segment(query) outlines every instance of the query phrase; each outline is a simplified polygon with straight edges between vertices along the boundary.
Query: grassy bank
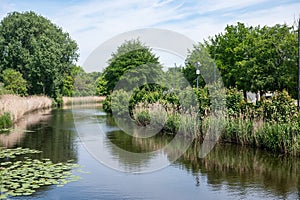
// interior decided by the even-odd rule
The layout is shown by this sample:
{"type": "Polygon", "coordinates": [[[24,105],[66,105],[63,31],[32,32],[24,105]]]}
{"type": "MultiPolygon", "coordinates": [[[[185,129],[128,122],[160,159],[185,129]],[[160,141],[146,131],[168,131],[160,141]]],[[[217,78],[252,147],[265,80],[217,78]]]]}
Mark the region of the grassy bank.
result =
{"type": "MultiPolygon", "coordinates": [[[[37,110],[50,108],[54,106],[53,101],[51,98],[44,96],[34,96],[22,97],[15,95],[0,95],[0,129],[7,129],[14,124],[26,114],[37,110]]],[[[87,104],[103,102],[105,99],[105,97],[95,96],[88,96],[86,97],[63,97],[63,105],[74,105],[87,104]]]]}
{"type": "Polygon", "coordinates": [[[232,143],[267,149],[268,151],[279,152],[285,154],[300,155],[300,136],[299,132],[300,130],[299,123],[292,120],[284,122],[259,120],[255,119],[241,118],[234,118],[227,116],[222,121],[218,120],[213,120],[216,118],[208,115],[201,120],[197,120],[197,113],[193,112],[188,114],[184,114],[177,112],[168,110],[160,111],[163,109],[153,109],[153,104],[142,107],[140,106],[134,109],[134,119],[138,125],[145,126],[155,123],[160,123],[164,124],[162,130],[171,134],[175,134],[179,131],[183,132],[185,136],[191,136],[201,141],[204,138],[209,134],[209,138],[215,131],[211,132],[211,129],[221,128],[217,130],[219,133],[219,142],[232,143]],[[221,121],[225,126],[220,126],[221,121]]]}
{"type": "MultiPolygon", "coordinates": [[[[151,126],[156,125],[162,127],[163,132],[170,134],[182,133],[189,138],[191,136],[200,141],[209,138],[216,139],[217,135],[219,142],[232,143],[251,146],[265,149],[272,152],[278,152],[297,156],[300,155],[300,117],[293,99],[290,97],[286,91],[278,92],[270,99],[263,99],[255,104],[246,102],[241,92],[235,89],[228,89],[226,92],[226,97],[219,100],[226,102],[226,108],[221,114],[212,113],[212,104],[210,101],[209,93],[204,89],[195,92],[199,103],[198,108],[194,107],[192,109],[178,104],[175,97],[164,99],[164,95],[150,92],[140,95],[140,101],[134,105],[131,114],[136,123],[141,126],[151,126]],[[160,97],[154,99],[153,94],[160,97]]],[[[121,111],[128,109],[124,107],[123,103],[126,92],[120,91],[114,100],[114,105],[121,111]]],[[[130,97],[129,102],[138,102],[130,97]]],[[[189,99],[188,95],[185,99],[189,99]]]]}
{"type": "Polygon", "coordinates": [[[44,96],[36,96],[22,97],[14,95],[3,95],[1,96],[0,97],[0,129],[7,128],[20,119],[26,114],[40,109],[51,108],[52,106],[52,99],[48,97],[44,96]]]}

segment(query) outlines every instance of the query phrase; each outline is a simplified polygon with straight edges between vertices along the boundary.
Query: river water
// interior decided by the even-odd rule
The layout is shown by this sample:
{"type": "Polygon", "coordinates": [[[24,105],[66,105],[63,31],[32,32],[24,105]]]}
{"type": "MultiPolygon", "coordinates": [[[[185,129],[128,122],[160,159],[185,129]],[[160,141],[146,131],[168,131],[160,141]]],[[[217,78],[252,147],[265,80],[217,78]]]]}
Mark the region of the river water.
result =
{"type": "Polygon", "coordinates": [[[36,113],[27,116],[18,124],[10,135],[0,137],[1,144],[8,147],[26,147],[43,151],[40,157],[49,158],[54,162],[65,162],[72,159],[82,167],[81,171],[74,170],[75,174],[81,177],[79,181],[69,183],[63,187],[52,186],[44,187],[30,197],[16,197],[11,199],[60,199],[64,200],[73,199],[101,199],[105,200],[128,199],[173,199],[177,200],[184,199],[300,199],[300,160],[292,157],[287,157],[265,152],[260,150],[233,145],[216,145],[212,151],[204,158],[198,158],[199,145],[193,142],[188,150],[178,159],[172,163],[172,156],[160,153],[150,154],[142,158],[133,158],[124,153],[120,149],[136,153],[152,152],[160,149],[173,139],[169,136],[156,136],[146,139],[138,139],[122,132],[116,125],[112,117],[105,114],[100,107],[74,107],[36,113]],[[162,163],[167,166],[160,169],[152,163],[162,163]],[[148,170],[149,166],[157,170],[148,170]],[[96,131],[101,129],[102,135],[96,131]],[[145,170],[152,172],[141,173],[145,170]]]}

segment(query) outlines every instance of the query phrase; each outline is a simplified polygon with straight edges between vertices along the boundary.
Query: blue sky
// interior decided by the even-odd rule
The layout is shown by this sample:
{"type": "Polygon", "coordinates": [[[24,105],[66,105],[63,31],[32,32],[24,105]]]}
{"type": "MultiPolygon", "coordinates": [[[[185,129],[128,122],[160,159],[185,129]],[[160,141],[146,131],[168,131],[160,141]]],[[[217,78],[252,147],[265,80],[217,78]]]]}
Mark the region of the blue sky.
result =
{"type": "Polygon", "coordinates": [[[159,28],[166,29],[178,32],[187,36],[195,41],[200,41],[223,31],[227,24],[234,24],[239,21],[249,25],[273,25],[277,23],[286,23],[292,25],[295,19],[300,17],[300,0],[156,0],[152,1],[132,0],[54,0],[50,1],[26,0],[0,0],[0,20],[10,12],[15,11],[26,11],[31,10],[46,17],[65,30],[70,33],[71,37],[78,42],[80,50],[80,55],[79,64],[82,64],[90,53],[100,44],[114,36],[124,32],[142,28],[159,28]]]}

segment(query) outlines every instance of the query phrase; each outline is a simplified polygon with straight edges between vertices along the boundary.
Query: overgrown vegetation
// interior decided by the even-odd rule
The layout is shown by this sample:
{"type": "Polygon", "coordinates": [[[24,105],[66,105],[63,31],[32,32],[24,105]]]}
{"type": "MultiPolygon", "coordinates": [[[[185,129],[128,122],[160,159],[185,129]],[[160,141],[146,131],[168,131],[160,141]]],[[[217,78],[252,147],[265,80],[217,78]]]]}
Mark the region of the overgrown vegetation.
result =
{"type": "MultiPolygon", "coordinates": [[[[246,102],[243,97],[243,93],[235,89],[227,89],[226,101],[227,109],[225,116],[225,125],[220,136],[220,142],[227,142],[267,149],[271,151],[287,154],[298,155],[300,152],[299,118],[296,106],[291,98],[286,91],[281,92],[277,92],[273,99],[263,99],[256,104],[246,102]]],[[[163,132],[170,134],[175,134],[179,131],[183,131],[185,136],[197,138],[201,140],[206,136],[208,129],[208,123],[214,118],[211,114],[211,101],[209,91],[206,87],[198,90],[194,89],[199,101],[198,107],[191,110],[185,110],[175,97],[168,96],[169,102],[162,93],[156,92],[145,93],[129,97],[128,93],[124,91],[119,91],[113,102],[117,109],[115,110],[122,110],[131,109],[127,107],[123,101],[136,102],[132,108],[132,113],[131,117],[139,126],[155,126],[160,127],[163,132]],[[139,99],[131,99],[137,97],[139,99]]],[[[121,117],[123,113],[119,113],[121,117]]]]}
{"type": "Polygon", "coordinates": [[[53,100],[51,98],[44,96],[36,96],[22,97],[14,95],[3,95],[1,96],[0,97],[0,115],[4,114],[5,113],[9,113],[11,118],[12,122],[15,122],[25,115],[24,114],[40,109],[52,108],[53,104],[53,100]]]}
{"type": "MultiPolygon", "coordinates": [[[[149,63],[148,56],[143,56],[145,51],[140,52],[136,49],[145,49],[140,42],[135,40],[124,43],[112,56],[109,67],[104,71],[103,76],[98,79],[98,92],[105,94],[110,94],[113,90],[113,96],[109,95],[106,100],[103,105],[104,109],[109,112],[116,110],[113,114],[118,116],[131,117],[139,126],[149,126],[153,125],[162,126],[162,131],[174,134],[181,130],[186,130],[185,135],[203,139],[209,130],[209,124],[218,126],[217,117],[215,112],[225,100],[226,109],[221,112],[224,116],[224,128],[221,133],[221,141],[249,145],[283,153],[296,155],[300,154],[299,121],[298,111],[290,94],[295,95],[294,90],[296,81],[296,33],[293,27],[285,25],[276,25],[272,27],[246,27],[242,22],[235,25],[227,26],[224,34],[220,34],[211,38],[203,44],[195,45],[186,58],[186,67],[172,68],[166,73],[161,73],[159,77],[170,82],[175,78],[178,83],[170,85],[150,84],[136,87],[132,92],[126,91],[126,86],[132,82],[140,82],[136,77],[122,77],[122,75],[133,70],[143,63],[149,63]],[[181,96],[174,85],[184,85],[180,79],[171,72],[181,72],[192,87],[196,87],[196,62],[202,74],[198,80],[199,89],[191,89],[193,93],[188,93],[181,96]],[[226,87],[226,96],[218,96],[218,92],[213,92],[222,78],[226,87]],[[246,94],[249,90],[261,96],[255,103],[247,101],[246,94]],[[123,90],[115,87],[116,83],[128,78],[123,90]],[[275,95],[271,99],[265,99],[262,94],[269,91],[275,95]],[[189,105],[192,99],[196,99],[199,105],[189,105]],[[216,63],[212,58],[216,57],[216,63]],[[216,65],[218,70],[214,69],[216,65]]],[[[179,89],[185,91],[191,90],[186,86],[179,89]]]]}
{"type": "Polygon", "coordinates": [[[25,80],[20,72],[16,71],[13,69],[7,69],[2,72],[2,77],[1,77],[3,81],[4,87],[7,92],[7,93],[20,95],[23,96],[27,95],[27,81],[25,80]]]}

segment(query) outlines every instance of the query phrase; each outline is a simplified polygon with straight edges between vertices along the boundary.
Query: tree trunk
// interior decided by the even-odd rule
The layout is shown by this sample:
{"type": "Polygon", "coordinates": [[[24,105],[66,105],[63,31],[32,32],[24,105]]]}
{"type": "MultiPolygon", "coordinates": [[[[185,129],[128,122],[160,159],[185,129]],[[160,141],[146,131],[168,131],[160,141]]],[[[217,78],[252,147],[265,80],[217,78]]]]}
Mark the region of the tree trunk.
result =
{"type": "Polygon", "coordinates": [[[243,93],[244,99],[247,103],[247,91],[243,90],[243,93]]]}

